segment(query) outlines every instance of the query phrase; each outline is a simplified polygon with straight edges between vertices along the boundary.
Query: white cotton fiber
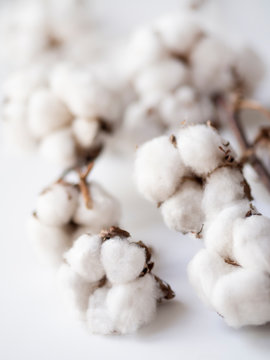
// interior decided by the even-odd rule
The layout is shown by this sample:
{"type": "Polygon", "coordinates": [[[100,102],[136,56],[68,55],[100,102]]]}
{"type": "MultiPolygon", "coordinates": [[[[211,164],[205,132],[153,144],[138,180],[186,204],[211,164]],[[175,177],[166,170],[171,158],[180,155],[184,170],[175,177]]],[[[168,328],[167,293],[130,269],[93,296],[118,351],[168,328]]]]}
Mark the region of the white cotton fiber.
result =
{"type": "Polygon", "coordinates": [[[146,263],[146,254],[145,249],[139,246],[134,243],[130,243],[127,239],[123,239],[118,237],[116,237],[104,242],[101,248],[101,260],[105,270],[106,275],[110,282],[114,284],[125,283],[135,280],[140,274],[144,268],[146,263]]]}
{"type": "Polygon", "coordinates": [[[179,13],[166,15],[156,21],[156,28],[159,34],[167,49],[175,54],[185,56],[189,55],[191,50],[202,35],[202,30],[199,24],[190,14],[186,13],[180,14],[179,13]]]}
{"type": "Polygon", "coordinates": [[[235,222],[239,219],[243,219],[247,213],[250,209],[248,200],[241,200],[234,203],[229,204],[229,205],[219,212],[218,212],[205,223],[203,234],[204,242],[206,248],[217,253],[224,258],[234,259],[233,244],[233,226],[235,222]]]}
{"type": "Polygon", "coordinates": [[[196,254],[190,262],[188,266],[188,274],[189,280],[191,284],[194,288],[197,295],[206,305],[211,306],[212,300],[212,294],[214,290],[216,284],[219,280],[221,278],[228,273],[234,271],[236,267],[226,263],[223,258],[216,253],[206,249],[202,249],[196,254]]]}
{"type": "Polygon", "coordinates": [[[109,291],[106,301],[108,312],[114,322],[117,332],[123,334],[135,332],[137,330],[142,326],[149,323],[154,317],[156,310],[157,295],[158,293],[157,284],[154,278],[150,273],[145,276],[127,284],[121,284],[113,286],[109,291]]]}
{"type": "Polygon", "coordinates": [[[80,275],[83,279],[89,282],[94,282],[102,279],[105,274],[104,268],[101,263],[100,256],[101,240],[98,235],[93,235],[83,234],[74,242],[72,247],[64,256],[68,263],[74,271],[80,275]]]}
{"type": "Polygon", "coordinates": [[[204,215],[201,208],[201,202],[203,194],[202,186],[195,181],[191,180],[186,180],[180,187],[178,191],[171,197],[162,204],[161,208],[161,212],[165,223],[169,228],[183,233],[190,232],[198,233],[201,229],[203,223],[204,215]]]}
{"type": "Polygon", "coordinates": [[[235,55],[232,49],[219,39],[210,36],[208,37],[203,37],[197,44],[191,54],[191,60],[190,58],[192,79],[197,89],[207,94],[215,94],[230,90],[234,84],[234,78],[232,70],[235,60],[235,55]]]}
{"type": "Polygon", "coordinates": [[[72,133],[71,129],[67,128],[56,131],[49,135],[44,138],[43,139],[40,145],[40,152],[43,157],[50,162],[67,166],[73,166],[76,160],[76,145],[72,133]]]}
{"type": "Polygon", "coordinates": [[[76,319],[83,320],[85,319],[87,309],[90,295],[92,294],[97,287],[97,283],[89,283],[84,279],[77,273],[67,264],[62,264],[59,270],[57,275],[58,279],[58,283],[62,299],[68,310],[76,319]]]}
{"type": "Polygon", "coordinates": [[[28,125],[32,134],[37,138],[43,137],[51,133],[56,130],[66,126],[72,121],[72,115],[67,108],[65,104],[54,95],[49,89],[44,88],[35,91],[30,97],[28,105],[28,125]]]}
{"type": "Polygon", "coordinates": [[[167,136],[161,136],[146,143],[138,149],[135,164],[135,179],[139,192],[146,198],[151,201],[158,203],[164,201],[173,195],[186,171],[186,169],[182,162],[178,151],[167,136]]]}
{"type": "Polygon", "coordinates": [[[189,126],[184,128],[179,131],[177,138],[177,142],[179,151],[183,161],[185,165],[189,167],[193,170],[195,174],[199,175],[206,175],[213,170],[218,166],[222,164],[224,159],[224,153],[218,148],[223,145],[222,140],[218,133],[212,128],[208,126],[204,125],[198,125],[194,126],[189,126]]]}
{"type": "Polygon", "coordinates": [[[90,227],[93,233],[98,233],[100,230],[105,229],[118,224],[120,216],[120,206],[117,200],[104,190],[99,184],[95,182],[91,182],[88,186],[89,186],[89,191],[92,202],[92,208],[86,208],[85,200],[82,194],[79,195],[79,200],[78,206],[75,212],[73,219],[76,223],[81,225],[90,227]]]}
{"type": "Polygon", "coordinates": [[[45,225],[56,226],[61,226],[69,223],[74,213],[77,206],[78,192],[76,188],[71,185],[67,185],[59,183],[57,183],[42,191],[37,200],[36,210],[38,217],[45,225]]]}
{"type": "Polygon", "coordinates": [[[249,270],[240,267],[237,271],[231,273],[223,277],[217,284],[213,293],[213,305],[217,312],[223,316],[227,324],[233,327],[237,328],[248,325],[262,325],[270,321],[270,280],[269,275],[262,272],[249,270]]]}
{"type": "Polygon", "coordinates": [[[234,245],[233,249],[236,260],[245,268],[270,272],[270,238],[269,240],[270,232],[270,219],[264,216],[253,215],[243,219],[238,219],[235,221],[233,229],[234,245]]]}
{"type": "Polygon", "coordinates": [[[78,144],[83,148],[90,148],[94,143],[98,135],[98,133],[100,129],[100,125],[98,120],[94,118],[76,118],[72,123],[72,130],[75,138],[78,144]]]}
{"type": "Polygon", "coordinates": [[[101,334],[106,335],[111,334],[116,332],[114,324],[108,313],[107,304],[106,299],[108,294],[109,288],[107,287],[103,287],[98,289],[90,296],[89,301],[87,313],[87,326],[90,332],[97,334],[101,334]]]}
{"type": "Polygon", "coordinates": [[[218,214],[223,208],[229,205],[233,202],[245,199],[244,184],[244,178],[240,170],[236,168],[225,167],[221,167],[215,171],[208,177],[206,182],[204,194],[202,202],[202,206],[204,210],[208,217],[218,214]]]}

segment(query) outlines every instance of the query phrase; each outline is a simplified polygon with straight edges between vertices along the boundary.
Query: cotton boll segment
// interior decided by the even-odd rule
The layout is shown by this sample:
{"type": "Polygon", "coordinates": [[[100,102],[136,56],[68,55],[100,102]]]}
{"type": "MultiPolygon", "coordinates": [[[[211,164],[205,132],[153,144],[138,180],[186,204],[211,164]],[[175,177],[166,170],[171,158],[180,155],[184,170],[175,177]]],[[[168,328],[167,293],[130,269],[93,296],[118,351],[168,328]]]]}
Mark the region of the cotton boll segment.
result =
{"type": "Polygon", "coordinates": [[[95,118],[76,118],[72,123],[72,130],[75,138],[78,144],[83,148],[89,148],[95,141],[98,135],[98,134],[100,127],[99,121],[95,118]]]}
{"type": "Polygon", "coordinates": [[[234,78],[232,70],[235,61],[234,52],[224,43],[220,40],[213,37],[204,37],[198,42],[191,55],[191,65],[192,79],[197,89],[209,94],[209,95],[223,92],[231,89],[234,85],[234,78]]]}
{"type": "Polygon", "coordinates": [[[110,282],[114,284],[125,283],[135,280],[140,274],[144,268],[146,263],[146,254],[145,249],[139,246],[134,243],[130,243],[128,240],[116,237],[107,241],[102,245],[101,252],[101,260],[105,270],[106,275],[110,282]]]}
{"type": "Polygon", "coordinates": [[[69,233],[69,228],[56,227],[44,225],[35,215],[32,215],[28,223],[28,235],[30,240],[33,244],[35,250],[40,261],[46,264],[52,265],[54,268],[62,264],[63,258],[63,254],[68,250],[71,245],[71,239],[69,233]]]}
{"type": "Polygon", "coordinates": [[[186,171],[186,169],[182,162],[177,149],[176,149],[167,136],[161,136],[146,143],[138,149],[135,164],[135,179],[139,192],[146,198],[151,201],[158,203],[164,201],[173,195],[186,171]]]}
{"type": "Polygon", "coordinates": [[[72,269],[77,273],[85,280],[89,282],[95,282],[101,280],[105,274],[104,269],[101,263],[100,258],[101,238],[97,235],[92,235],[84,234],[77,239],[74,243],[71,249],[65,254],[65,258],[72,269]]]}
{"type": "Polygon", "coordinates": [[[108,193],[97,183],[91,182],[89,186],[89,190],[92,201],[92,208],[87,208],[82,194],[79,195],[79,203],[74,215],[73,219],[77,224],[86,226],[91,227],[93,233],[97,233],[103,229],[105,229],[113,225],[117,225],[119,221],[120,215],[120,207],[118,201],[114,198],[108,193]]]}
{"type": "Polygon", "coordinates": [[[71,129],[65,128],[54,132],[47,136],[41,141],[39,150],[42,156],[49,161],[53,163],[59,164],[67,166],[71,166],[75,164],[76,160],[76,146],[71,129]]]}
{"type": "Polygon", "coordinates": [[[191,180],[186,180],[180,187],[178,191],[171,197],[163,203],[161,207],[161,211],[165,224],[171,229],[181,232],[185,233],[190,232],[197,233],[201,230],[204,217],[201,207],[201,202],[203,194],[202,186],[195,181],[191,180]]]}
{"type": "Polygon", "coordinates": [[[125,54],[125,60],[124,64],[125,68],[124,72],[125,72],[127,77],[131,78],[138,74],[139,71],[148,66],[156,61],[165,57],[166,56],[166,52],[163,45],[159,35],[153,28],[149,27],[145,27],[137,30],[134,34],[130,41],[125,54]]]}
{"type": "Polygon", "coordinates": [[[184,128],[179,131],[177,138],[177,146],[179,150],[180,154],[185,166],[189,167],[199,176],[206,175],[224,162],[224,153],[219,148],[223,146],[222,139],[216,131],[212,128],[208,126],[204,125],[197,125],[195,126],[189,126],[184,128]]]}
{"type": "Polygon", "coordinates": [[[72,114],[68,110],[64,103],[52,94],[50,90],[44,88],[36,91],[31,95],[29,100],[28,119],[28,124],[31,132],[36,138],[40,138],[45,136],[56,130],[68,125],[72,119],[72,114]]]}
{"type": "Polygon", "coordinates": [[[106,335],[111,334],[116,332],[115,329],[114,323],[108,313],[107,305],[107,301],[106,301],[109,289],[108,287],[103,287],[98,289],[90,296],[89,301],[87,313],[87,326],[90,332],[97,334],[101,334],[106,335]]]}
{"type": "Polygon", "coordinates": [[[95,291],[97,287],[97,283],[90,283],[85,280],[68,265],[63,263],[60,268],[57,275],[58,279],[58,283],[60,291],[61,296],[66,306],[69,311],[76,319],[83,320],[85,319],[86,313],[88,307],[88,303],[90,295],[95,291]]]}
{"type": "Polygon", "coordinates": [[[216,285],[220,278],[229,273],[234,271],[236,267],[225,262],[224,259],[214,252],[210,251],[206,249],[202,249],[197,253],[191,261],[188,266],[188,275],[190,283],[194,287],[195,291],[200,299],[207,305],[211,307],[212,303],[212,294],[216,285]]]}
{"type": "Polygon", "coordinates": [[[189,75],[188,69],[185,64],[173,59],[167,59],[154,64],[149,68],[144,69],[136,78],[134,84],[135,88],[137,92],[141,97],[146,96],[150,93],[154,93],[163,94],[167,92],[175,89],[179,86],[188,83],[189,75]]]}
{"type": "Polygon", "coordinates": [[[245,180],[241,172],[238,168],[225,167],[221,167],[213,172],[207,179],[203,198],[202,202],[202,206],[208,218],[218,213],[225,207],[231,204],[232,202],[244,199],[246,197],[245,190],[245,180]]]}
{"type": "Polygon", "coordinates": [[[247,95],[252,94],[258,84],[262,79],[265,73],[265,65],[262,60],[254,50],[250,48],[244,48],[236,54],[236,60],[235,69],[237,73],[244,85],[244,90],[247,95]]]}
{"type": "Polygon", "coordinates": [[[36,210],[38,218],[46,225],[55,226],[61,226],[69,223],[76,209],[77,205],[78,195],[78,191],[72,185],[58,184],[57,183],[46,189],[38,196],[36,210]]]}
{"type": "Polygon", "coordinates": [[[247,213],[250,209],[248,200],[242,200],[231,204],[226,207],[220,212],[219,212],[205,224],[203,235],[205,246],[207,249],[216,252],[224,258],[234,259],[233,242],[233,226],[237,219],[243,219],[247,213]]]}
{"type": "Polygon", "coordinates": [[[213,293],[213,305],[217,312],[221,314],[228,325],[237,328],[248,325],[262,325],[270,321],[270,280],[269,275],[262,272],[248,270],[240,267],[237,271],[228,274],[218,281],[213,293]]]}
{"type": "Polygon", "coordinates": [[[252,269],[257,270],[266,271],[270,274],[270,242],[269,238],[270,230],[270,219],[263,216],[256,215],[252,215],[244,219],[237,219],[234,224],[233,232],[234,240],[233,247],[235,258],[239,264],[248,269],[252,269]]]}
{"type": "Polygon", "coordinates": [[[186,13],[182,14],[171,14],[163,17],[157,21],[155,27],[167,49],[172,52],[181,56],[187,56],[190,52],[196,43],[201,37],[203,32],[201,27],[195,19],[189,14],[186,13]]]}
{"type": "Polygon", "coordinates": [[[144,325],[149,323],[154,317],[156,310],[157,297],[158,291],[156,282],[154,278],[151,274],[148,274],[143,277],[135,280],[127,284],[121,284],[113,286],[109,291],[106,301],[108,312],[114,322],[116,330],[122,334],[125,334],[134,332],[144,325]]]}

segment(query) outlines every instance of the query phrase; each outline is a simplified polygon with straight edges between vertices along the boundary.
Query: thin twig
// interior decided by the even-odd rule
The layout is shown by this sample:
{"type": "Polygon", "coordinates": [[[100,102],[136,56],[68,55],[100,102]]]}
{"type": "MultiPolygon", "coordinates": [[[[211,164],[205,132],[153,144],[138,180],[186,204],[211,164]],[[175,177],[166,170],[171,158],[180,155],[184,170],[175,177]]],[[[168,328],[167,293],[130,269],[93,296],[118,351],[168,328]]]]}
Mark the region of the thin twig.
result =
{"type": "Polygon", "coordinates": [[[227,116],[227,120],[240,146],[245,162],[249,162],[257,173],[259,177],[269,192],[270,192],[270,175],[266,169],[263,164],[257,157],[254,151],[253,146],[250,145],[246,137],[240,122],[239,115],[239,111],[240,109],[239,104],[241,104],[241,100],[237,99],[233,105],[229,106],[227,102],[223,98],[219,98],[217,101],[219,107],[226,111],[227,116]]]}

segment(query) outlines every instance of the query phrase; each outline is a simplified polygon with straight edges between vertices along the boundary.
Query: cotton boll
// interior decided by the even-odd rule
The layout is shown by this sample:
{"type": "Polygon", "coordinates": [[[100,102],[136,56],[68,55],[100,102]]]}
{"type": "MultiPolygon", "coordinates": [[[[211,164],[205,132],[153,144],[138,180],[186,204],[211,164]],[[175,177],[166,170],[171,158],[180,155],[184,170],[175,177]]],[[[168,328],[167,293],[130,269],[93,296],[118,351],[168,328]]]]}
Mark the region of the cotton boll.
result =
{"type": "Polygon", "coordinates": [[[100,256],[101,240],[98,235],[92,235],[84,234],[77,239],[74,243],[71,249],[65,254],[65,258],[73,270],[86,280],[90,282],[94,282],[102,279],[105,274],[105,272],[100,260],[100,256]]]}
{"type": "Polygon", "coordinates": [[[66,102],[66,94],[68,93],[70,85],[70,80],[73,68],[73,66],[69,63],[64,63],[66,62],[58,64],[57,65],[53,67],[50,73],[49,80],[49,86],[53,93],[60,99],[65,102],[66,102]]]}
{"type": "Polygon", "coordinates": [[[188,55],[195,44],[199,39],[202,35],[203,32],[200,25],[198,23],[190,14],[185,13],[181,14],[171,14],[164,17],[158,20],[156,24],[156,28],[162,39],[166,47],[171,51],[179,55],[188,55]]]}
{"type": "Polygon", "coordinates": [[[114,323],[110,317],[108,313],[107,305],[107,301],[106,301],[108,293],[109,287],[103,287],[98,289],[90,296],[89,301],[87,313],[87,326],[90,331],[95,334],[101,334],[106,335],[110,334],[115,333],[115,328],[114,323]]]}
{"type": "Polygon", "coordinates": [[[76,140],[80,146],[84,148],[88,148],[92,146],[98,134],[100,128],[99,121],[95,118],[76,118],[72,123],[72,130],[76,140]]]}
{"type": "Polygon", "coordinates": [[[255,89],[258,84],[262,79],[265,73],[265,65],[262,60],[254,50],[250,48],[242,48],[236,56],[236,61],[235,68],[238,75],[244,83],[245,89],[244,89],[247,94],[251,94],[255,89]]]}
{"type": "Polygon", "coordinates": [[[198,296],[206,305],[211,306],[212,294],[216,285],[220,278],[221,278],[228,273],[234,271],[236,267],[232,265],[226,263],[223,258],[216,253],[206,249],[202,249],[197,253],[191,261],[188,266],[188,275],[190,283],[194,287],[195,291],[198,296]]]}
{"type": "Polygon", "coordinates": [[[62,264],[58,272],[58,282],[61,295],[66,306],[69,311],[73,314],[76,319],[83,320],[85,319],[86,313],[88,307],[88,303],[90,295],[95,291],[97,287],[97,283],[90,283],[85,280],[68,265],[66,264],[62,264]]]}
{"type": "Polygon", "coordinates": [[[51,265],[55,267],[59,266],[63,260],[63,254],[68,250],[71,245],[71,240],[68,227],[56,227],[44,225],[34,214],[29,220],[28,225],[28,233],[30,241],[32,242],[35,250],[41,262],[51,265]]]}
{"type": "Polygon", "coordinates": [[[212,37],[203,37],[198,43],[191,54],[191,69],[193,82],[197,89],[207,94],[214,94],[226,91],[232,88],[234,84],[234,79],[232,69],[235,61],[234,52],[224,43],[220,40],[212,37]]]}
{"type": "Polygon", "coordinates": [[[73,186],[69,185],[57,184],[57,183],[46,189],[38,196],[36,210],[38,217],[42,223],[46,225],[55,226],[61,226],[69,223],[76,209],[77,205],[78,196],[78,192],[73,186]]]}
{"type": "Polygon", "coordinates": [[[225,167],[221,167],[215,171],[208,177],[206,182],[204,194],[202,202],[202,206],[204,210],[208,217],[215,215],[219,212],[225,207],[231,204],[232,202],[244,199],[246,196],[244,189],[244,178],[240,170],[236,168],[225,167]]]}
{"type": "Polygon", "coordinates": [[[270,242],[269,238],[270,230],[270,219],[264,216],[253,215],[243,219],[237,219],[234,224],[233,232],[234,240],[233,247],[235,258],[243,267],[258,270],[270,272],[270,242]]]}
{"type": "Polygon", "coordinates": [[[270,321],[270,279],[269,275],[262,272],[254,271],[242,268],[240,268],[236,271],[225,276],[219,280],[214,290],[212,299],[213,305],[217,312],[221,314],[228,325],[237,328],[248,325],[262,325],[270,321]]]}
{"type": "Polygon", "coordinates": [[[244,218],[247,213],[250,209],[249,202],[248,200],[242,200],[231,204],[226,207],[215,215],[206,223],[204,228],[203,235],[205,246],[208,250],[214,251],[224,258],[234,259],[233,242],[233,226],[235,222],[239,219],[244,218]]]}
{"type": "Polygon", "coordinates": [[[183,176],[185,175],[186,169],[182,162],[178,151],[170,141],[170,139],[166,136],[161,136],[146,143],[138,149],[135,164],[135,179],[139,192],[146,198],[151,201],[158,203],[164,201],[174,194],[183,176]]]}
{"type": "Polygon", "coordinates": [[[166,53],[163,45],[159,35],[150,27],[145,27],[136,31],[133,36],[130,40],[126,51],[125,58],[125,72],[128,77],[132,77],[138,74],[139,71],[153,63],[157,60],[165,57],[166,53]]]}
{"type": "Polygon", "coordinates": [[[137,278],[145,267],[146,260],[146,256],[145,249],[139,246],[134,243],[131,243],[127,240],[117,237],[107,240],[102,246],[101,251],[101,260],[105,270],[106,275],[110,282],[114,284],[125,283],[132,281],[137,278]]]}
{"type": "Polygon", "coordinates": [[[67,128],[66,129],[62,129],[54,132],[43,139],[40,145],[40,152],[43,157],[49,161],[67,166],[72,166],[76,161],[76,146],[71,129],[67,128]]]}
{"type": "Polygon", "coordinates": [[[39,138],[45,136],[58,129],[67,125],[71,122],[72,118],[72,114],[68,110],[64,103],[52,94],[50,90],[44,88],[36,91],[31,95],[29,100],[28,119],[28,123],[30,130],[35,137],[39,138]]]}
{"type": "Polygon", "coordinates": [[[151,322],[155,315],[156,309],[157,295],[158,291],[156,282],[154,278],[150,273],[128,284],[121,284],[113,286],[109,291],[106,301],[108,312],[115,324],[116,330],[122,334],[135,332],[137,330],[142,326],[151,322]]]}
{"type": "Polygon", "coordinates": [[[140,96],[145,96],[152,92],[156,92],[162,94],[175,89],[179,86],[187,83],[189,78],[189,72],[187,67],[181,61],[172,59],[166,59],[152,65],[148,68],[145,68],[136,78],[134,82],[135,89],[140,96]]]}
{"type": "Polygon", "coordinates": [[[80,194],[79,199],[79,203],[74,215],[73,219],[77,224],[87,226],[91,228],[93,233],[98,233],[100,230],[105,229],[118,224],[120,216],[120,206],[117,200],[108,193],[97,183],[93,182],[89,185],[89,190],[92,201],[92,208],[87,208],[82,194],[80,194]]]}
{"type": "Polygon", "coordinates": [[[177,138],[177,146],[185,166],[190,167],[194,172],[196,174],[200,176],[202,175],[206,175],[224,162],[225,154],[218,147],[223,146],[222,139],[216,131],[212,128],[208,126],[204,125],[197,125],[195,126],[189,126],[184,128],[179,131],[177,138]]]}
{"type": "Polygon", "coordinates": [[[194,181],[190,180],[186,180],[180,187],[178,191],[171,197],[162,204],[161,208],[161,212],[166,225],[171,229],[185,233],[188,232],[198,233],[201,230],[203,221],[204,215],[201,208],[201,202],[203,194],[202,186],[194,181]]]}
{"type": "Polygon", "coordinates": [[[162,123],[159,112],[155,105],[150,104],[140,101],[131,104],[128,106],[124,115],[123,124],[124,130],[134,143],[135,140],[137,146],[155,137],[159,136],[164,133],[164,126],[162,123]]]}

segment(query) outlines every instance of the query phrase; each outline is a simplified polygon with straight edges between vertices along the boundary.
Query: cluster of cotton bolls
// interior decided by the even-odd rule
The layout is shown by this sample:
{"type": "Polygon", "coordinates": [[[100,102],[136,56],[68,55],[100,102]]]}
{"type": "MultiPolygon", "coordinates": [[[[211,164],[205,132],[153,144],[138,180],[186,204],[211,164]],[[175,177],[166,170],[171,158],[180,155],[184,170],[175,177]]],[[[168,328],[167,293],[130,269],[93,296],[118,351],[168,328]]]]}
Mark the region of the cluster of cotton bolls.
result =
{"type": "Polygon", "coordinates": [[[33,148],[37,146],[42,156],[48,160],[66,166],[72,166],[82,158],[91,158],[102,146],[108,135],[118,126],[122,109],[117,88],[113,86],[101,76],[101,72],[94,65],[87,67],[81,67],[68,63],[62,63],[54,65],[51,70],[46,66],[39,64],[17,72],[11,75],[3,86],[4,103],[2,116],[4,121],[7,143],[18,148],[33,148]]]}
{"type": "Polygon", "coordinates": [[[72,245],[75,239],[81,234],[89,232],[93,233],[97,233],[103,229],[118,224],[120,217],[120,207],[118,201],[96,182],[92,181],[88,182],[83,176],[79,185],[62,179],[54,183],[42,191],[38,197],[35,211],[31,217],[28,224],[28,229],[29,237],[40,260],[45,263],[56,267],[63,262],[63,255],[72,245]]]}
{"type": "Polygon", "coordinates": [[[24,66],[35,61],[45,60],[50,62],[59,57],[67,59],[85,62],[85,58],[94,58],[98,52],[101,42],[93,23],[91,5],[91,0],[29,0],[16,0],[12,1],[7,1],[1,5],[0,12],[0,37],[5,45],[5,51],[1,53],[0,57],[7,66],[12,67],[24,66]]]}
{"type": "Polygon", "coordinates": [[[129,86],[135,91],[134,99],[127,108],[124,117],[124,128],[127,134],[131,134],[133,139],[140,143],[162,134],[168,129],[172,130],[179,127],[180,123],[184,121],[188,124],[205,123],[210,120],[214,122],[216,118],[216,112],[214,98],[228,93],[241,85],[241,90],[245,93],[252,93],[255,87],[261,79],[264,71],[262,62],[252,49],[233,49],[222,40],[205,30],[193,13],[180,13],[166,16],[149,25],[137,30],[127,46],[124,67],[129,86]]]}
{"type": "Polygon", "coordinates": [[[102,231],[99,235],[86,234],[82,235],[74,242],[73,247],[64,255],[66,262],[60,267],[58,278],[62,295],[68,307],[75,316],[86,322],[88,328],[92,333],[103,334],[124,334],[133,332],[152,320],[156,311],[157,303],[164,299],[173,299],[174,294],[170,286],[151,273],[154,264],[151,261],[151,251],[141,242],[134,242],[129,233],[115,226],[106,231],[102,231]]]}
{"type": "Polygon", "coordinates": [[[248,184],[243,176],[241,166],[236,162],[234,153],[229,144],[211,126],[203,125],[195,125],[181,128],[176,135],[169,138],[165,136],[159,137],[148,142],[139,148],[135,165],[135,173],[138,190],[148,199],[159,204],[164,220],[169,228],[186,233],[189,232],[203,238],[205,248],[198,253],[189,264],[188,271],[190,281],[200,298],[222,316],[230,326],[239,327],[246,325],[260,325],[270,321],[270,248],[269,244],[270,224],[270,219],[259,214],[250,202],[252,198],[248,184]]]}

